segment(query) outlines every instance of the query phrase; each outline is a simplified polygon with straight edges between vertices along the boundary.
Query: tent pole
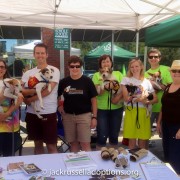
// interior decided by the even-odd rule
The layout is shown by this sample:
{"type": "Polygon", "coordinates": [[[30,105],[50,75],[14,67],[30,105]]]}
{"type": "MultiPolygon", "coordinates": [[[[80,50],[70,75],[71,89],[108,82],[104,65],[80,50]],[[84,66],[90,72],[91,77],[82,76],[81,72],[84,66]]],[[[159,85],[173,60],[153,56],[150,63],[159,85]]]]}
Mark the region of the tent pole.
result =
{"type": "Polygon", "coordinates": [[[64,50],[60,50],[60,77],[61,79],[64,78],[64,50]]]}
{"type": "Polygon", "coordinates": [[[114,63],[114,30],[112,30],[112,35],[111,48],[111,54],[113,65],[114,63]]]}
{"type": "Polygon", "coordinates": [[[146,72],[147,66],[147,46],[145,46],[144,51],[144,69],[146,72]]]}
{"type": "Polygon", "coordinates": [[[136,57],[138,57],[139,53],[139,30],[137,30],[136,33],[136,57]]]}

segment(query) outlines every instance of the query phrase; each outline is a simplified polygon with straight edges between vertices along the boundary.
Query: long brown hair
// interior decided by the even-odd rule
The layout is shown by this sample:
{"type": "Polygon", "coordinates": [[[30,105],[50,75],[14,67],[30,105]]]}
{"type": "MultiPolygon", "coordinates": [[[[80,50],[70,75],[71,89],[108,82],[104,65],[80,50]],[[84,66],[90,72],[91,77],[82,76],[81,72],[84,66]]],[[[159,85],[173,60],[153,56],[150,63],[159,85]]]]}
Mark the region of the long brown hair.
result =
{"type": "Polygon", "coordinates": [[[10,78],[9,71],[8,73],[8,68],[6,62],[4,60],[0,59],[0,63],[1,62],[4,64],[6,71],[3,77],[3,79],[8,78],[10,78]]]}
{"type": "Polygon", "coordinates": [[[127,77],[132,77],[133,75],[130,69],[132,64],[135,62],[138,62],[141,68],[140,75],[140,79],[143,80],[144,78],[144,66],[142,62],[139,58],[135,57],[134,59],[133,57],[129,63],[128,68],[127,77]]]}

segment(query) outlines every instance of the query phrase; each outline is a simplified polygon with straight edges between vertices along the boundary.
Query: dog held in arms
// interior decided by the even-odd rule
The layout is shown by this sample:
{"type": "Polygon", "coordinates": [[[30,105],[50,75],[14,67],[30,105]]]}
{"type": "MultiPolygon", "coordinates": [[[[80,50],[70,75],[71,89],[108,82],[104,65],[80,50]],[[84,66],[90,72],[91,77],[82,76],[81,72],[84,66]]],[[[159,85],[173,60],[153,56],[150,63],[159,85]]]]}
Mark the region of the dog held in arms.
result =
{"type": "Polygon", "coordinates": [[[20,80],[14,78],[10,79],[12,78],[7,78],[3,80],[4,87],[1,89],[0,90],[1,93],[3,90],[3,94],[5,97],[13,99],[15,104],[17,103],[17,101],[19,93],[23,92],[22,91],[22,88],[20,80]]]}
{"type": "MultiPolygon", "coordinates": [[[[153,94],[148,92],[149,91],[144,90],[142,86],[141,85],[137,86],[134,86],[133,84],[130,84],[126,85],[127,90],[130,97],[130,102],[129,100],[128,104],[131,103],[131,104],[135,102],[136,102],[137,99],[140,98],[147,102],[153,99],[153,94]]],[[[148,105],[144,104],[145,108],[146,108],[146,112],[147,116],[150,116],[152,109],[152,105],[150,104],[148,105]]]]}
{"type": "Polygon", "coordinates": [[[101,85],[99,87],[98,85],[97,91],[99,95],[102,89],[103,91],[104,89],[108,91],[111,91],[113,95],[114,94],[120,93],[120,85],[118,81],[116,79],[112,74],[112,69],[107,67],[103,68],[100,68],[99,70],[101,77],[100,76],[100,81],[102,81],[101,85]],[[108,84],[108,88],[107,86],[108,84]]]}
{"type": "MultiPolygon", "coordinates": [[[[50,81],[53,77],[54,70],[51,68],[45,68],[41,70],[33,76],[29,78],[28,83],[28,88],[33,89],[31,88],[35,88],[36,89],[36,93],[38,97],[40,104],[40,106],[43,110],[44,108],[43,103],[43,99],[41,93],[41,91],[47,87],[49,92],[51,92],[51,86],[50,81]]],[[[31,104],[34,110],[34,111],[38,117],[38,118],[42,119],[43,118],[39,113],[40,111],[37,104],[37,101],[33,102],[31,104]]]]}
{"type": "Polygon", "coordinates": [[[150,81],[152,85],[156,92],[157,91],[162,90],[161,84],[162,86],[163,84],[162,83],[161,72],[159,71],[157,72],[156,72],[153,74],[148,72],[149,78],[148,78],[150,81]]]}

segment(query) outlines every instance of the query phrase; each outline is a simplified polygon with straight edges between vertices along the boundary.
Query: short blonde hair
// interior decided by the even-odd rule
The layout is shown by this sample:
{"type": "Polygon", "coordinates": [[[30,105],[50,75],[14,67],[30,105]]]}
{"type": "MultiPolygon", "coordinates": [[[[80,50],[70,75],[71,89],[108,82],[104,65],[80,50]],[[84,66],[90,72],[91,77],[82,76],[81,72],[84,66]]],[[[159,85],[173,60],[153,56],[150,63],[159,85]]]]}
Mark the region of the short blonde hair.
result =
{"type": "Polygon", "coordinates": [[[132,58],[130,62],[129,63],[128,68],[127,77],[132,77],[133,75],[130,69],[132,64],[136,62],[138,62],[141,68],[140,75],[140,79],[143,80],[144,78],[144,66],[142,62],[139,58],[135,57],[137,58],[132,58]]]}

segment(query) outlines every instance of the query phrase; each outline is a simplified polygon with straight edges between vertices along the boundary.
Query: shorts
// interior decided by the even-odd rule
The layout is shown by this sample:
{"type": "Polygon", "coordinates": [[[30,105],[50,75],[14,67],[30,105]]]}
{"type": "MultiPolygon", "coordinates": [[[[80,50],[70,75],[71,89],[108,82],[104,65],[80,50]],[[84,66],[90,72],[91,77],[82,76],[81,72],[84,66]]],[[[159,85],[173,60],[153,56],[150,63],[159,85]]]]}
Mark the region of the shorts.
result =
{"type": "Polygon", "coordinates": [[[27,129],[28,137],[29,140],[33,140],[35,141],[42,140],[44,143],[49,144],[56,144],[57,142],[57,115],[56,113],[46,114],[40,114],[44,117],[42,118],[47,118],[46,120],[40,119],[38,118],[36,114],[28,113],[27,112],[25,120],[27,124],[26,125],[27,129]]]}
{"type": "Polygon", "coordinates": [[[77,141],[80,142],[90,142],[91,140],[91,130],[90,126],[91,122],[91,113],[85,113],[77,115],[65,113],[62,116],[64,128],[65,136],[66,141],[70,143],[73,142],[77,141]]]}

